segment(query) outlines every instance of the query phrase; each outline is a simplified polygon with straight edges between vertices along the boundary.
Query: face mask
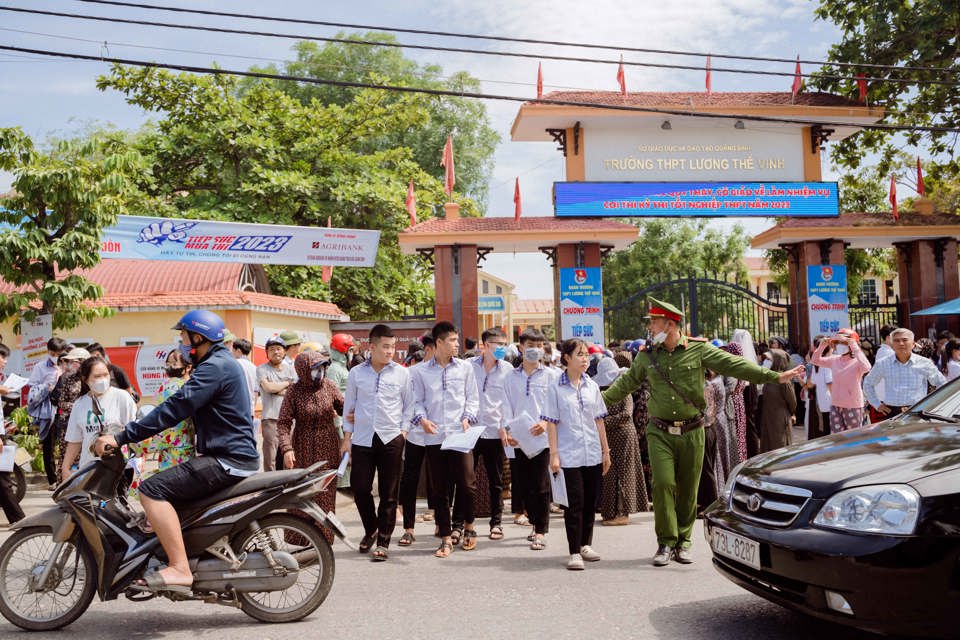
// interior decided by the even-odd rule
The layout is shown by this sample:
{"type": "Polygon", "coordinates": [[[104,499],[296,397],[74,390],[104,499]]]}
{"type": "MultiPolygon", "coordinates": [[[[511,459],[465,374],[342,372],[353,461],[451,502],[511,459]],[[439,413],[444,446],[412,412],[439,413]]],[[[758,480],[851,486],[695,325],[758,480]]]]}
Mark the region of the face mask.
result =
{"type": "Polygon", "coordinates": [[[651,337],[651,341],[656,345],[662,344],[666,339],[667,335],[665,331],[661,331],[651,337]]]}
{"type": "Polygon", "coordinates": [[[496,360],[502,360],[506,357],[507,351],[507,347],[503,345],[495,347],[493,351],[493,355],[496,360]]]}
{"type": "Polygon", "coordinates": [[[850,352],[848,345],[844,344],[837,344],[834,348],[834,353],[837,355],[842,355],[846,354],[850,352]]]}
{"type": "Polygon", "coordinates": [[[58,364],[59,360],[60,360],[60,356],[49,356],[50,360],[54,365],[58,364]]]}
{"type": "Polygon", "coordinates": [[[167,367],[165,370],[166,375],[171,378],[177,378],[182,377],[184,373],[184,369],[182,368],[167,367]]]}
{"type": "Polygon", "coordinates": [[[326,367],[321,366],[312,370],[311,373],[312,380],[316,382],[321,382],[325,376],[326,367]]]}
{"type": "Polygon", "coordinates": [[[539,348],[525,348],[523,357],[526,362],[538,362],[542,359],[544,354],[544,350],[539,348]]]}
{"type": "Polygon", "coordinates": [[[98,395],[103,395],[111,387],[109,378],[98,378],[91,383],[90,387],[93,392],[98,395]]]}
{"type": "Polygon", "coordinates": [[[764,359],[762,362],[761,367],[769,369],[772,365],[772,361],[769,359],[764,359]]]}
{"type": "Polygon", "coordinates": [[[193,363],[193,357],[191,353],[194,348],[190,345],[184,344],[180,344],[179,347],[180,352],[185,362],[189,363],[193,363]]]}

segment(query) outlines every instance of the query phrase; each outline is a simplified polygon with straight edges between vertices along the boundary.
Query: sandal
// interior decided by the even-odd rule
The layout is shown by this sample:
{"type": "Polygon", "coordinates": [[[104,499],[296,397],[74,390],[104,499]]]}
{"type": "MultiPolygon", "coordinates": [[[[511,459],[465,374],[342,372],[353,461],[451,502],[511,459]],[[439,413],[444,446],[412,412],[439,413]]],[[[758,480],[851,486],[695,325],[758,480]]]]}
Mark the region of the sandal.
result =
{"type": "Polygon", "coordinates": [[[141,579],[137,580],[130,585],[130,589],[141,592],[156,594],[168,594],[191,595],[192,591],[191,585],[178,584],[180,585],[168,584],[158,570],[147,574],[141,579]]]}
{"type": "Polygon", "coordinates": [[[492,540],[501,540],[504,536],[502,527],[499,525],[495,525],[490,528],[489,538],[492,540]]]}
{"type": "Polygon", "coordinates": [[[413,544],[416,540],[415,536],[409,532],[404,532],[398,542],[398,546],[409,546],[413,544]]]}
{"type": "Polygon", "coordinates": [[[376,542],[377,537],[377,533],[375,532],[371,534],[364,536],[358,546],[358,551],[361,553],[367,553],[373,547],[376,542]]]}
{"type": "Polygon", "coordinates": [[[434,515],[432,511],[429,511],[422,514],[422,520],[425,522],[433,521],[434,519],[434,515]]]}
{"type": "Polygon", "coordinates": [[[530,549],[535,551],[544,550],[546,546],[546,538],[542,535],[536,535],[532,541],[531,540],[530,549]]]}
{"type": "Polygon", "coordinates": [[[526,515],[522,514],[517,514],[514,516],[513,523],[516,525],[521,526],[525,526],[529,524],[529,520],[526,515]]]}
{"type": "Polygon", "coordinates": [[[535,540],[537,533],[536,535],[535,529],[532,529],[530,533],[526,536],[527,541],[531,541],[531,542],[535,540]]]}
{"type": "Polygon", "coordinates": [[[389,556],[387,547],[381,546],[377,546],[372,555],[370,560],[381,562],[387,560],[389,556]]]}
{"type": "Polygon", "coordinates": [[[443,541],[438,547],[434,554],[438,558],[446,558],[452,553],[453,547],[449,542],[443,541]]]}
{"type": "Polygon", "coordinates": [[[476,530],[470,529],[472,530],[466,530],[463,535],[462,548],[463,550],[467,551],[475,549],[477,545],[477,534],[476,530]]]}
{"type": "Polygon", "coordinates": [[[459,545],[464,534],[463,529],[453,528],[450,536],[452,545],[455,546],[459,545]]]}

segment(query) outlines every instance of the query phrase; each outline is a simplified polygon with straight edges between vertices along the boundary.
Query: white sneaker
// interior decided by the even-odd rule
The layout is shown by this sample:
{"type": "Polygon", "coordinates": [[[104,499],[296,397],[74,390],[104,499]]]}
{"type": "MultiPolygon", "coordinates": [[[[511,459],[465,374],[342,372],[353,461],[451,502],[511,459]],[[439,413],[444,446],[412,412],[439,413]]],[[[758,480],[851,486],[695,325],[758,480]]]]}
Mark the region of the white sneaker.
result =
{"type": "Polygon", "coordinates": [[[584,562],[581,554],[572,554],[569,559],[566,566],[567,570],[584,570],[584,562]]]}
{"type": "Polygon", "coordinates": [[[601,555],[592,549],[589,545],[584,545],[580,551],[580,555],[583,560],[591,562],[599,561],[601,559],[601,555]]]}

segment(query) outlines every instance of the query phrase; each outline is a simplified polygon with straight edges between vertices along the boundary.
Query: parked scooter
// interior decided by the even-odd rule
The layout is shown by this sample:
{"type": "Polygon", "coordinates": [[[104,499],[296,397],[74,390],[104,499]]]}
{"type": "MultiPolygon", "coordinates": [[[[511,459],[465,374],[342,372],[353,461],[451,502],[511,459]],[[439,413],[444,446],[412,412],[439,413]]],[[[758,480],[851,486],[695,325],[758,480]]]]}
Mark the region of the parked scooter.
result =
{"type": "Polygon", "coordinates": [[[51,630],[66,626],[83,614],[96,594],[103,600],[113,600],[121,594],[136,602],[162,595],[174,601],[192,600],[237,607],[255,619],[267,622],[289,622],[303,619],[321,605],[331,589],[334,577],[334,555],[320,527],[326,527],[350,546],[343,524],[332,514],[322,510],[310,499],[336,480],[336,469],[321,471],[324,461],[307,468],[257,474],[179,510],[186,549],[195,579],[188,593],[169,591],[149,594],[131,587],[134,582],[163,563],[164,554],[155,535],[143,531],[141,514],[126,501],[123,477],[127,463],[120,450],[112,450],[99,459],[87,463],[52,494],[57,506],[13,525],[14,534],[0,546],[0,614],[15,625],[28,630],[51,630]],[[306,513],[312,520],[288,512],[295,509],[306,513]]]}

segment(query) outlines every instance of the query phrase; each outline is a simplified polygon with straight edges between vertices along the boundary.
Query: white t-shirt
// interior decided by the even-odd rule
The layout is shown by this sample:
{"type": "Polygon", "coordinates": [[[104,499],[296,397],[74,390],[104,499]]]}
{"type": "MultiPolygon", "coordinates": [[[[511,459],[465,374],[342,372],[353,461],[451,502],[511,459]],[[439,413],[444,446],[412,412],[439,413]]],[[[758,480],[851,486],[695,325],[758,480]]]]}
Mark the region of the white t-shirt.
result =
{"type": "Polygon", "coordinates": [[[832,383],[832,370],[828,367],[814,367],[811,373],[810,380],[815,383],[818,410],[822,413],[828,413],[832,408],[831,393],[827,385],[832,383]]]}
{"type": "Polygon", "coordinates": [[[101,433],[100,419],[108,433],[115,433],[123,429],[127,423],[136,419],[136,405],[129,393],[111,386],[106,393],[98,398],[102,415],[99,419],[94,413],[91,394],[83,395],[74,403],[67,426],[65,438],[66,442],[81,442],[81,448],[79,465],[82,466],[96,458],[90,451],[90,446],[101,433]]]}
{"type": "Polygon", "coordinates": [[[946,377],[948,381],[960,377],[960,362],[950,359],[947,363],[947,373],[946,377]]]}

